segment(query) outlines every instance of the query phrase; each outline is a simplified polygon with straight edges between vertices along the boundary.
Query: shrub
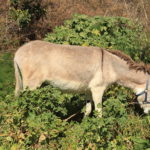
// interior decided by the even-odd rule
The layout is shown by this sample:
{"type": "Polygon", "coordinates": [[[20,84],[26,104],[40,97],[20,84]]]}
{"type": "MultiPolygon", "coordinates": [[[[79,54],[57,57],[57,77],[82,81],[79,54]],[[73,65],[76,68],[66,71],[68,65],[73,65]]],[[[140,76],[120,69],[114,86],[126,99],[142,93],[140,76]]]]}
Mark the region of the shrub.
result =
{"type": "Polygon", "coordinates": [[[13,20],[17,22],[18,27],[22,28],[26,28],[30,25],[34,23],[40,19],[44,16],[46,12],[44,8],[45,7],[41,5],[41,0],[21,0],[23,1],[15,0],[11,0],[10,3],[10,15],[13,20]]]}
{"type": "Polygon", "coordinates": [[[105,48],[122,50],[123,51],[129,55],[134,59],[138,61],[142,58],[147,61],[150,57],[150,56],[146,56],[146,58],[142,57],[145,52],[147,53],[148,49],[143,50],[144,35],[143,28],[141,25],[134,22],[133,21],[126,18],[120,17],[98,17],[100,16],[93,17],[89,17],[85,15],[74,15],[73,19],[65,21],[64,25],[63,26],[59,26],[54,29],[54,33],[48,33],[46,36],[45,40],[53,43],[68,44],[72,45],[93,46],[103,47],[105,48]]]}
{"type": "Polygon", "coordinates": [[[119,95],[114,96],[110,94],[110,97],[107,97],[107,101],[104,102],[104,117],[102,118],[97,117],[96,112],[94,118],[87,117],[83,119],[79,116],[75,120],[67,121],[69,116],[84,108],[85,101],[83,96],[68,94],[64,94],[57,89],[50,86],[46,86],[46,87],[38,89],[34,91],[28,91],[23,92],[19,98],[15,98],[12,94],[7,96],[3,101],[0,101],[0,127],[4,130],[0,130],[0,142],[1,148],[6,149],[12,149],[14,146],[17,149],[109,149],[137,149],[137,150],[149,148],[150,144],[148,140],[150,134],[149,117],[145,117],[141,118],[139,116],[135,116],[132,111],[127,111],[127,101],[128,93],[123,94],[118,91],[119,95]]]}
{"type": "Polygon", "coordinates": [[[9,14],[9,18],[10,26],[9,33],[13,34],[11,35],[16,35],[18,36],[18,40],[20,43],[21,44],[25,42],[25,41],[30,39],[31,40],[35,40],[37,35],[37,32],[40,27],[39,28],[38,23],[46,14],[46,7],[42,2],[42,0],[10,0],[9,14]]]}

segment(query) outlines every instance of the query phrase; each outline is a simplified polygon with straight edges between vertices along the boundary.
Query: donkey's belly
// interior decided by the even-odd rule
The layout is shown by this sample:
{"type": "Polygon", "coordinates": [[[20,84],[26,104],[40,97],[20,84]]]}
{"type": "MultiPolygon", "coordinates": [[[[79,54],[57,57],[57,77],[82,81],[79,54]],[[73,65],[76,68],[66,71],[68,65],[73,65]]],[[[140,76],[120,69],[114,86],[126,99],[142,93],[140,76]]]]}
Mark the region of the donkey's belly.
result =
{"type": "Polygon", "coordinates": [[[50,81],[50,84],[55,87],[59,88],[64,91],[86,91],[87,89],[87,85],[83,83],[74,81],[60,80],[54,80],[50,81]]]}

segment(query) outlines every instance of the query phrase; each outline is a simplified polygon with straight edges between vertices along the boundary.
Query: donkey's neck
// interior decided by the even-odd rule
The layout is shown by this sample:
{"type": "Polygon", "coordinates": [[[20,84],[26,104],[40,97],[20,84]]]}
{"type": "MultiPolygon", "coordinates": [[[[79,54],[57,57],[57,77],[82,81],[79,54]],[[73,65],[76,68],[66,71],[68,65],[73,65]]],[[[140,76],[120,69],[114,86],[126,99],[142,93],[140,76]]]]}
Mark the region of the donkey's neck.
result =
{"type": "Polygon", "coordinates": [[[128,87],[132,89],[137,93],[143,90],[144,90],[145,86],[143,85],[146,85],[146,82],[148,78],[148,74],[143,71],[138,71],[134,69],[130,69],[129,66],[126,61],[121,59],[122,58],[117,58],[117,56],[114,56],[112,65],[113,65],[113,67],[117,77],[117,79],[116,79],[118,84],[128,87]]]}

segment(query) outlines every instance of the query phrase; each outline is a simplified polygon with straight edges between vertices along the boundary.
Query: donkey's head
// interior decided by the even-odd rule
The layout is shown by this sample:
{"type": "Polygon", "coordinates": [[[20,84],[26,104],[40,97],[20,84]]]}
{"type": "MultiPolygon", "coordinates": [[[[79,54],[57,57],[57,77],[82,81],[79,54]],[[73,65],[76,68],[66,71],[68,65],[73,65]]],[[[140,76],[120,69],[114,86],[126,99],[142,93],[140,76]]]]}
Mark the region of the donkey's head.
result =
{"type": "Polygon", "coordinates": [[[113,50],[109,51],[111,53],[114,55],[115,55],[122,59],[124,61],[118,61],[118,59],[117,58],[116,63],[114,66],[115,70],[119,77],[120,74],[120,79],[118,83],[124,86],[126,86],[135,90],[137,97],[138,102],[141,106],[146,114],[149,113],[150,109],[150,64],[138,63],[134,62],[129,56],[119,51],[113,50]],[[126,65],[122,62],[125,61],[126,63],[126,65]],[[119,67],[120,66],[122,67],[119,67]]]}
{"type": "Polygon", "coordinates": [[[139,93],[135,94],[137,95],[137,99],[140,105],[143,109],[145,114],[148,114],[150,111],[150,80],[149,78],[146,82],[146,86],[145,86],[144,90],[139,93]]]}

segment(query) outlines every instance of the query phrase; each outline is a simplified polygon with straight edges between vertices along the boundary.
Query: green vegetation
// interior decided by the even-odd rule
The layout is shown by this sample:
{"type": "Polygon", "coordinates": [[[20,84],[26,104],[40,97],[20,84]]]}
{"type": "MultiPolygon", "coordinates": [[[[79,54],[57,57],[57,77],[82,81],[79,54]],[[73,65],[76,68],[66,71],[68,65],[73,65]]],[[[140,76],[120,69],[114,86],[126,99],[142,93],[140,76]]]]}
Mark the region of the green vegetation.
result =
{"type": "Polygon", "coordinates": [[[45,7],[41,5],[41,0],[20,0],[22,1],[18,0],[10,0],[10,8],[9,12],[10,18],[14,21],[15,21],[16,24],[18,28],[21,28],[18,30],[26,30],[27,32],[27,28],[29,30],[33,24],[43,17],[44,16],[46,12],[44,8],[45,7]]]}
{"type": "Polygon", "coordinates": [[[4,100],[2,99],[8,94],[12,92],[13,92],[14,88],[14,72],[13,72],[14,70],[12,60],[12,56],[10,53],[6,53],[1,56],[0,54],[0,99],[4,100]]]}
{"type": "Polygon", "coordinates": [[[149,139],[148,141],[150,130],[149,121],[149,117],[140,117],[134,114],[133,111],[127,108],[127,101],[126,101],[128,93],[123,93],[118,90],[114,92],[112,91],[108,92],[103,100],[108,100],[104,102],[104,114],[103,118],[98,118],[95,113],[95,117],[88,117],[83,119],[79,118],[82,114],[79,114],[78,118],[74,120],[68,122],[66,118],[82,109],[85,103],[83,96],[67,94],[63,94],[58,90],[49,86],[43,88],[35,90],[34,92],[28,91],[24,92],[18,99],[14,99],[14,95],[8,95],[3,102],[1,100],[0,111],[1,116],[0,121],[1,128],[2,130],[0,136],[0,144],[2,149],[11,149],[14,147],[20,149],[79,149],[106,149],[110,150],[115,149],[122,149],[124,150],[129,149],[133,149],[140,150],[150,147],[149,139]]]}
{"type": "MultiPolygon", "coordinates": [[[[33,149],[43,150],[52,149],[60,149],[64,150],[69,149],[74,150],[78,149],[97,150],[150,150],[150,116],[145,116],[138,112],[134,105],[129,105],[128,102],[131,102],[134,96],[131,90],[119,86],[113,85],[105,92],[103,99],[103,118],[98,118],[96,111],[92,117],[83,118],[84,107],[86,102],[84,95],[72,94],[64,94],[58,89],[54,88],[49,85],[45,86],[34,91],[26,90],[17,98],[15,98],[13,93],[14,83],[12,61],[4,61],[12,58],[7,55],[0,57],[0,58],[5,59],[0,61],[0,82],[1,86],[0,95],[0,150],[33,149]],[[77,114],[73,117],[69,117],[75,114],[77,114]]],[[[142,27],[125,18],[119,18],[90,17],[83,15],[75,15],[73,19],[65,22],[64,25],[56,28],[53,33],[47,34],[45,40],[56,43],[66,44],[85,45],[89,46],[90,45],[114,49],[119,49],[132,56],[132,58],[138,61],[142,60],[148,63],[150,59],[149,52],[145,47],[144,34],[142,30],[142,27]]]]}
{"type": "Polygon", "coordinates": [[[59,26],[54,29],[54,33],[47,34],[45,40],[50,42],[64,44],[76,45],[89,46],[95,46],[107,48],[112,49],[116,49],[121,50],[128,54],[129,55],[134,59],[138,61],[141,60],[146,62],[150,62],[150,51],[147,49],[143,49],[146,47],[147,41],[145,37],[145,35],[143,31],[143,27],[141,25],[134,22],[126,18],[120,17],[98,17],[100,16],[93,17],[89,17],[85,15],[75,15],[73,19],[65,21],[64,25],[63,26],[59,26]]]}

